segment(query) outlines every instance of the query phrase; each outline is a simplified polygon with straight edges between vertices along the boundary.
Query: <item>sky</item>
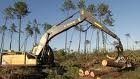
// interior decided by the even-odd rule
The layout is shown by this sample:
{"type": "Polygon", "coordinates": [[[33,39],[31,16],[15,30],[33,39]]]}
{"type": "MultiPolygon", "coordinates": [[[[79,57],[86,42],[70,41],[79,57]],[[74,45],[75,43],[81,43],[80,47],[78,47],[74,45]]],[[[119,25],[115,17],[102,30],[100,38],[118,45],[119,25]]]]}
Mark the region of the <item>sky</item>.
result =
{"type": "MultiPolygon", "coordinates": [[[[139,25],[140,13],[140,4],[139,6],[140,0],[86,0],[86,4],[94,3],[96,5],[103,2],[109,5],[110,8],[113,14],[113,17],[115,21],[114,23],[114,27],[107,27],[121,38],[124,48],[126,48],[126,39],[125,35],[126,33],[130,33],[131,37],[129,40],[130,47],[133,45],[135,45],[135,48],[138,48],[138,44],[137,47],[134,43],[134,41],[139,40],[140,40],[139,33],[140,35],[140,29],[139,25]]],[[[31,13],[23,19],[22,20],[22,26],[24,29],[28,21],[33,21],[33,19],[38,19],[36,20],[40,23],[42,23],[46,22],[51,24],[54,25],[62,21],[65,17],[65,15],[60,9],[63,2],[63,0],[26,0],[27,3],[30,11],[31,13]]],[[[51,42],[50,44],[52,48],[64,48],[65,40],[65,33],[62,33],[54,38],[51,42]]],[[[0,25],[2,25],[4,23],[3,16],[2,12],[4,8],[8,7],[9,5],[13,5],[15,0],[0,0],[0,25]]],[[[68,32],[68,39],[72,38],[70,37],[73,33],[72,45],[71,48],[76,49],[77,49],[78,43],[78,33],[80,32],[74,31],[71,28],[68,32]]],[[[5,37],[5,49],[8,49],[9,47],[10,33],[7,30],[7,33],[5,37]]],[[[18,45],[17,44],[17,40],[18,36],[16,33],[14,36],[13,45],[12,49],[17,50],[18,45]]],[[[28,47],[27,45],[28,50],[30,50],[32,49],[32,45],[33,39],[31,38],[29,38],[28,43],[28,47]]],[[[93,39],[92,43],[92,47],[95,47],[96,41],[95,42],[96,36],[96,32],[94,32],[92,39],[93,39]]],[[[12,21],[9,21],[7,25],[10,25],[13,21],[18,27],[18,22],[16,19],[12,21]]],[[[89,37],[86,39],[90,39],[91,32],[89,29],[89,37]]],[[[23,34],[22,37],[22,43],[24,40],[25,34],[23,34]]],[[[78,0],[71,0],[74,1],[75,4],[78,0]]],[[[42,30],[44,28],[40,26],[39,26],[42,30]]],[[[84,34],[83,32],[82,38],[84,38],[84,34]]],[[[81,43],[83,44],[84,40],[83,39],[81,43]]],[[[110,38],[108,39],[115,40],[111,38],[110,38]]],[[[69,39],[68,41],[70,41],[69,39]]],[[[1,37],[1,34],[0,36],[1,37]]],[[[1,42],[1,39],[0,40],[1,42]]]]}

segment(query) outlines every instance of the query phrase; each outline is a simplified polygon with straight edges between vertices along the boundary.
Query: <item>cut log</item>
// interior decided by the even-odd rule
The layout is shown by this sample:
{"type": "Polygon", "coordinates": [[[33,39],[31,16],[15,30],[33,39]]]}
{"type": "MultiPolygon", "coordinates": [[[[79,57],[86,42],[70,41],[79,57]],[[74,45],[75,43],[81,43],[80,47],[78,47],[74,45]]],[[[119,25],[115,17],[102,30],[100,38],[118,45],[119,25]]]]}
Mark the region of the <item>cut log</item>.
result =
{"type": "Polygon", "coordinates": [[[99,76],[109,73],[108,71],[104,71],[94,70],[90,70],[90,76],[94,78],[95,76],[99,76]]]}
{"type": "Polygon", "coordinates": [[[94,78],[97,77],[99,77],[110,74],[111,73],[120,73],[117,71],[121,70],[117,68],[114,69],[113,69],[105,70],[107,69],[103,70],[105,69],[101,70],[90,70],[90,76],[94,78]]]}
{"type": "Polygon", "coordinates": [[[79,69],[79,76],[83,76],[81,77],[85,76],[84,71],[83,69],[79,69]]]}
{"type": "Polygon", "coordinates": [[[85,77],[89,76],[87,77],[92,77],[93,78],[102,76],[113,72],[117,72],[121,69],[119,68],[109,67],[105,67],[95,68],[91,67],[87,69],[85,68],[81,69],[83,68],[79,69],[79,76],[85,77]]]}
{"type": "Polygon", "coordinates": [[[126,67],[126,64],[121,62],[116,62],[113,60],[103,60],[102,63],[103,66],[107,66],[120,68],[126,67]]]}
{"type": "Polygon", "coordinates": [[[95,73],[94,72],[90,72],[90,76],[94,78],[95,77],[95,73]]]}
{"type": "Polygon", "coordinates": [[[90,73],[90,71],[86,70],[85,72],[85,76],[88,76],[90,73]]]}
{"type": "Polygon", "coordinates": [[[85,76],[89,76],[90,72],[89,70],[85,70],[85,68],[81,69],[83,68],[79,69],[79,76],[83,76],[81,77],[85,76]]]}

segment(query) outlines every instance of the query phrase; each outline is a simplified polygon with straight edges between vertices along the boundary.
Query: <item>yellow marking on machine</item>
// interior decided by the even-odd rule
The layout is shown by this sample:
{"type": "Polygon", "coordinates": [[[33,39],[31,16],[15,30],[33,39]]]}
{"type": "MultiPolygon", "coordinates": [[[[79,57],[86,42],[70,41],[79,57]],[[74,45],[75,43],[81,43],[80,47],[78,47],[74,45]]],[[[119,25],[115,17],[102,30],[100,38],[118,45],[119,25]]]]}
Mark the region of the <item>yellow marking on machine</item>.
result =
{"type": "Polygon", "coordinates": [[[98,24],[100,23],[94,22],[95,25],[101,28],[102,28],[102,25],[98,24]]]}
{"type": "Polygon", "coordinates": [[[2,64],[11,64],[15,65],[24,64],[25,60],[25,56],[26,58],[26,64],[28,65],[29,64],[36,65],[37,63],[35,58],[31,58],[26,55],[26,56],[23,54],[4,54],[6,55],[2,55],[2,64]]]}

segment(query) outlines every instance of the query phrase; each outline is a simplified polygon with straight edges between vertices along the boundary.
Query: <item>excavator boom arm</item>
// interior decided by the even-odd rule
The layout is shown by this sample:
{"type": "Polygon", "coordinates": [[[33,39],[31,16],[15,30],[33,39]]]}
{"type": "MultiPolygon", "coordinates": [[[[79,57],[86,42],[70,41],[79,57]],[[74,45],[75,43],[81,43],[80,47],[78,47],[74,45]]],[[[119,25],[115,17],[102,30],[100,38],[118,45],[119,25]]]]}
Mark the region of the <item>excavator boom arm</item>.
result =
{"type": "Polygon", "coordinates": [[[42,36],[38,45],[36,48],[34,48],[32,53],[36,54],[34,55],[39,55],[43,48],[47,45],[48,45],[48,43],[52,38],[61,33],[75,26],[84,21],[85,21],[89,22],[92,26],[98,28],[98,29],[103,31],[114,38],[118,40],[119,44],[118,48],[121,49],[121,52],[118,52],[118,56],[122,56],[123,48],[122,44],[119,37],[111,31],[97,20],[95,18],[92,14],[92,13],[89,12],[85,10],[80,10],[80,17],[71,21],[64,20],[64,21],[56,26],[53,26],[52,28],[45,32],[43,36],[42,36]],[[65,22],[66,21],[68,22],[65,22]]]}
{"type": "Polygon", "coordinates": [[[33,50],[32,54],[33,52],[35,55],[39,55],[41,51],[44,47],[47,43],[48,45],[48,43],[52,38],[61,33],[77,25],[83,21],[84,21],[84,19],[79,17],[80,18],[75,19],[71,21],[68,21],[62,24],[57,25],[59,26],[54,26],[44,33],[39,42],[38,46],[34,49],[33,50]]]}
{"type": "Polygon", "coordinates": [[[85,10],[81,10],[80,15],[81,13],[81,17],[87,18],[85,20],[89,22],[91,24],[93,25],[91,26],[98,28],[98,29],[103,31],[114,38],[118,40],[120,40],[120,38],[106,27],[97,20],[96,19],[91,13],[85,10]]]}
{"type": "Polygon", "coordinates": [[[95,18],[91,13],[85,10],[82,10],[80,11],[81,17],[87,18],[85,20],[89,22],[92,26],[97,28],[101,30],[102,31],[103,31],[117,40],[118,40],[118,45],[116,45],[116,47],[118,51],[117,54],[118,52],[118,57],[117,55],[116,60],[117,62],[121,60],[121,59],[125,60],[123,56],[123,46],[121,42],[119,37],[111,31],[97,20],[95,18]]]}
{"type": "Polygon", "coordinates": [[[71,21],[69,21],[58,26],[55,26],[53,27],[49,30],[48,31],[49,35],[50,33],[49,40],[50,40],[57,35],[75,26],[84,21],[84,18],[78,17],[80,18],[75,19],[71,21]]]}
{"type": "Polygon", "coordinates": [[[92,26],[97,28],[102,31],[103,31],[117,40],[118,40],[118,45],[116,47],[118,51],[118,55],[116,59],[118,59],[119,62],[121,56],[122,58],[123,56],[123,46],[121,42],[119,37],[111,31],[97,20],[96,19],[91,13],[92,12],[89,12],[85,10],[82,10],[80,11],[81,17],[85,18],[85,20],[89,22],[92,26]]]}

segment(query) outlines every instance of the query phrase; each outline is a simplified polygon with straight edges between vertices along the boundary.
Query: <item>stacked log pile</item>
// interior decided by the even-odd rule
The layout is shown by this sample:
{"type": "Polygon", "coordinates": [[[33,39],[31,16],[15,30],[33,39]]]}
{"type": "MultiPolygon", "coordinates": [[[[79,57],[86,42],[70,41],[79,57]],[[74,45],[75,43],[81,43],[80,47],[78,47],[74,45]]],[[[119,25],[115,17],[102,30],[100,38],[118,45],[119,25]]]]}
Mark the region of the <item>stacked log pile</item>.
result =
{"type": "Polygon", "coordinates": [[[121,71],[127,68],[136,67],[136,66],[140,66],[140,64],[139,64],[135,62],[133,62],[133,63],[128,61],[127,63],[120,62],[116,62],[113,60],[102,60],[101,66],[98,66],[101,68],[95,68],[94,66],[96,65],[95,61],[92,61],[84,64],[79,70],[79,76],[84,77],[92,77],[93,78],[102,76],[106,75],[110,75],[114,73],[117,74],[115,73],[119,74],[120,72],[121,71]]]}
{"type": "Polygon", "coordinates": [[[101,67],[103,68],[94,69],[96,68],[91,68],[87,69],[83,68],[84,69],[80,68],[79,71],[79,76],[84,77],[93,77],[94,78],[100,76],[106,75],[110,73],[118,72],[120,70],[116,68],[106,67],[101,67]]]}

